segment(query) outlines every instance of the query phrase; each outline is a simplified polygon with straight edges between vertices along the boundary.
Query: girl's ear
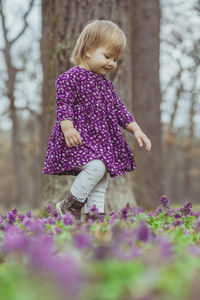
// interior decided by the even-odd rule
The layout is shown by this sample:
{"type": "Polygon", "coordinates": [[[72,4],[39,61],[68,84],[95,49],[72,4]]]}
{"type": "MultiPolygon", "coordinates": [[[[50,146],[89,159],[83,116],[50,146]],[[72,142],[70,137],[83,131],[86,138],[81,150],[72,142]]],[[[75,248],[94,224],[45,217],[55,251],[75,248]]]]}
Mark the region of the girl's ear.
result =
{"type": "Polygon", "coordinates": [[[89,58],[90,58],[91,54],[87,51],[85,54],[86,57],[89,58]]]}

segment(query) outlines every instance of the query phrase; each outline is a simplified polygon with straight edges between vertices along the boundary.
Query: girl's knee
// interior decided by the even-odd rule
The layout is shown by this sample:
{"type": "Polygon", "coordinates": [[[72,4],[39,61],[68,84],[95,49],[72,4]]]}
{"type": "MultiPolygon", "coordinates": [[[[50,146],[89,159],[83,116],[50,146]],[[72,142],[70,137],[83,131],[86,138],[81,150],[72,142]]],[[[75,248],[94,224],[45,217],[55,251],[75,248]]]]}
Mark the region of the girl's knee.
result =
{"type": "Polygon", "coordinates": [[[95,159],[97,160],[92,160],[90,163],[90,168],[91,168],[93,173],[96,175],[97,175],[102,178],[104,175],[106,171],[106,166],[103,161],[99,160],[95,159]]]}

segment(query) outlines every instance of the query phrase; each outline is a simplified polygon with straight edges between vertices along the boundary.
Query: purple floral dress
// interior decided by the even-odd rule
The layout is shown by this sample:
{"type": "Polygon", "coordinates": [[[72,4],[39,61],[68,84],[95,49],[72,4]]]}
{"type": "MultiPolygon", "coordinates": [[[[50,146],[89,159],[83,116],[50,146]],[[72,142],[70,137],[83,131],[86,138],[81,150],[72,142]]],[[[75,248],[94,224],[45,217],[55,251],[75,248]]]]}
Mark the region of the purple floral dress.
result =
{"type": "Polygon", "coordinates": [[[131,148],[121,134],[120,127],[126,128],[129,123],[134,122],[134,118],[130,113],[117,95],[113,83],[104,76],[79,66],[75,66],[57,77],[56,82],[57,89],[56,102],[56,119],[50,137],[46,153],[43,171],[44,174],[69,175],[77,175],[80,171],[79,167],[84,164],[94,159],[99,159],[104,162],[111,177],[114,177],[136,169],[135,160],[131,148]],[[64,135],[61,129],[60,122],[67,119],[71,120],[75,128],[81,136],[82,144],[69,148],[66,144],[64,135]]]}

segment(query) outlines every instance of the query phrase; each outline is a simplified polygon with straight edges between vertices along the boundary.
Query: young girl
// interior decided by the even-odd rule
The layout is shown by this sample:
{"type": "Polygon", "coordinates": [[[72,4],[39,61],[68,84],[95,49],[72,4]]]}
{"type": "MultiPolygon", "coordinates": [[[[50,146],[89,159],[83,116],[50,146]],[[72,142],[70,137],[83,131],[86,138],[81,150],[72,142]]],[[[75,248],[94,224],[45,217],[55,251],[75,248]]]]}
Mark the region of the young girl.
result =
{"type": "Polygon", "coordinates": [[[151,146],[151,142],[140,128],[117,94],[114,86],[112,82],[106,78],[107,74],[117,68],[117,61],[124,51],[126,46],[126,37],[124,33],[115,23],[105,20],[92,20],[86,25],[80,35],[77,41],[70,60],[75,66],[58,76],[56,80],[57,91],[56,102],[56,119],[48,144],[43,171],[44,174],[71,175],[76,176],[70,191],[65,199],[56,204],[57,211],[62,218],[69,210],[76,219],[80,220],[81,216],[81,208],[84,207],[87,220],[90,208],[95,204],[100,214],[104,215],[104,200],[108,177],[108,172],[111,177],[118,176],[130,171],[135,170],[136,166],[133,154],[129,145],[123,137],[120,130],[120,126],[133,133],[140,146],[142,146],[142,140],[146,145],[146,150],[150,152],[151,146]]]}

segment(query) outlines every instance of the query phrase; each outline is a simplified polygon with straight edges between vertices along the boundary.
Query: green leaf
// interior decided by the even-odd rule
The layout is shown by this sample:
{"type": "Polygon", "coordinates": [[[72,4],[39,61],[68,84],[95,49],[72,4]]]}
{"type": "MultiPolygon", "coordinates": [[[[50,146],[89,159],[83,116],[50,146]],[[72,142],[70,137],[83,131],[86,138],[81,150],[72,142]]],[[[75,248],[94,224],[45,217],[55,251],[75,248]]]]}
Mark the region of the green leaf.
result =
{"type": "Polygon", "coordinates": [[[44,208],[44,218],[47,218],[47,214],[46,205],[44,208]]]}
{"type": "Polygon", "coordinates": [[[148,224],[152,225],[154,223],[154,219],[151,215],[148,220],[147,219],[148,224]]]}
{"type": "Polygon", "coordinates": [[[156,221],[153,225],[153,228],[156,229],[160,226],[159,225],[156,221]]]}

